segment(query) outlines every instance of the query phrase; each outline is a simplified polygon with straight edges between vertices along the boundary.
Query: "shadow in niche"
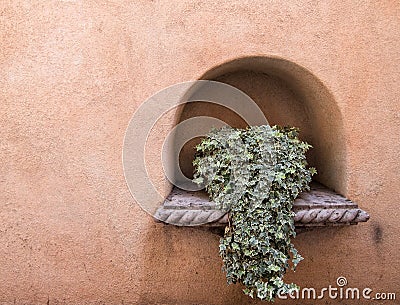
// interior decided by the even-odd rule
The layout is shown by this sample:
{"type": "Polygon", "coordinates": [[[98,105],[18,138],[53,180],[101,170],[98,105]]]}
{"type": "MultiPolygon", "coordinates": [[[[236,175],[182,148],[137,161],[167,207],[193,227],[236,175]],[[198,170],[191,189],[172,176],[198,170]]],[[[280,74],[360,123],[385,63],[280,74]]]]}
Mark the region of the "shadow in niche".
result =
{"type": "MultiPolygon", "coordinates": [[[[344,195],[346,194],[346,152],[342,118],[340,111],[331,93],[318,78],[306,69],[292,62],[280,58],[264,57],[248,57],[230,61],[212,69],[203,75],[200,79],[214,80],[229,84],[241,90],[252,98],[264,113],[271,125],[294,126],[300,128],[300,138],[313,145],[307,156],[310,165],[316,167],[318,171],[315,180],[344,195]]],[[[177,122],[181,122],[189,118],[199,116],[211,116],[222,120],[234,127],[244,128],[246,124],[239,116],[228,109],[211,103],[201,102],[190,102],[177,115],[177,122]]],[[[187,142],[180,153],[180,166],[184,174],[190,178],[193,174],[192,162],[194,154],[194,146],[200,142],[200,137],[187,142]]]]}

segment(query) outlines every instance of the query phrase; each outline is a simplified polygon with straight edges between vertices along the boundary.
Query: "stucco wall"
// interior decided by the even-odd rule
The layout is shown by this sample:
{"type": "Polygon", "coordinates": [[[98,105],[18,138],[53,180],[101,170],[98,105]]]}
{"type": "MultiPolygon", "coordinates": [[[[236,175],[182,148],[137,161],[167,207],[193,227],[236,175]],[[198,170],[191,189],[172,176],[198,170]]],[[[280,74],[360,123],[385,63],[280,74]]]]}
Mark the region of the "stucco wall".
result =
{"type": "MultiPolygon", "coordinates": [[[[124,132],[133,113],[146,98],[162,88],[177,82],[197,79],[224,62],[245,56],[278,56],[308,69],[330,90],[342,115],[345,139],[346,167],[341,183],[347,196],[371,214],[369,223],[343,228],[324,228],[300,234],[294,243],[305,258],[294,275],[290,272],[286,278],[303,286],[319,288],[334,284],[338,276],[345,276],[353,287],[369,287],[376,291],[400,293],[399,204],[400,104],[398,100],[400,69],[400,5],[395,1],[66,1],[1,1],[0,6],[0,65],[1,113],[0,146],[0,303],[33,304],[41,303],[60,304],[94,303],[121,304],[245,304],[250,302],[238,286],[226,286],[218,251],[218,236],[210,232],[191,228],[178,228],[157,223],[136,205],[125,184],[122,168],[121,155],[124,132]]],[[[337,304],[337,300],[324,299],[320,304],[337,304]]]]}

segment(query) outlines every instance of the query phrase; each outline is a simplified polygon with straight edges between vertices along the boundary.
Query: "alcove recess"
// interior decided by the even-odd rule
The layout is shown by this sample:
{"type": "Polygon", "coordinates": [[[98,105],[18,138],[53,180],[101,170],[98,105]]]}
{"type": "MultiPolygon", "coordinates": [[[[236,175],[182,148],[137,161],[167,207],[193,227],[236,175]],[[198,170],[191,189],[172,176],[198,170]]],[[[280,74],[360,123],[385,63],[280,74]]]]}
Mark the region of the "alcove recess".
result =
{"type": "MultiPolygon", "coordinates": [[[[238,88],[253,99],[264,113],[271,125],[292,126],[300,128],[300,138],[313,146],[307,156],[308,164],[317,168],[318,173],[311,185],[311,191],[302,193],[294,202],[295,220],[296,227],[325,226],[355,224],[369,220],[369,215],[353,202],[339,194],[346,194],[346,175],[345,170],[346,150],[341,113],[331,93],[311,72],[300,66],[284,59],[267,57],[248,57],[231,61],[216,67],[203,75],[202,79],[219,81],[238,88]]],[[[209,200],[204,191],[188,192],[175,187],[154,216],[161,221],[182,226],[204,225],[209,226],[225,226],[229,216],[216,209],[215,204],[209,200]]],[[[246,124],[239,116],[228,109],[215,104],[204,102],[188,102],[179,114],[177,122],[181,122],[189,118],[201,116],[215,117],[234,127],[245,128],[246,124]]],[[[184,144],[179,156],[181,170],[187,177],[192,178],[193,170],[194,147],[202,139],[196,138],[184,144]]]]}

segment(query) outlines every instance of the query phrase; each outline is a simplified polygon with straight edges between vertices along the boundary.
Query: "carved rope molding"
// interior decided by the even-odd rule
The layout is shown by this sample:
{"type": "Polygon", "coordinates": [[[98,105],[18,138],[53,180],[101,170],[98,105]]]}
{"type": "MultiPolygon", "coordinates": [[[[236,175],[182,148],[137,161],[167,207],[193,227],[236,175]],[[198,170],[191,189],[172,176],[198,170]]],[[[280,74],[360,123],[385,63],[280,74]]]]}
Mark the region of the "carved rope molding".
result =
{"type": "MultiPolygon", "coordinates": [[[[359,208],[357,204],[325,187],[313,181],[310,191],[301,193],[298,198],[294,201],[293,208],[295,215],[294,219],[296,227],[318,226],[345,225],[355,224],[368,221],[369,217],[368,213],[359,208]]],[[[209,201],[207,194],[203,192],[189,192],[174,188],[161,207],[156,212],[154,216],[160,221],[180,226],[195,226],[199,225],[212,226],[225,226],[228,221],[228,214],[217,209],[215,203],[209,201]]]]}

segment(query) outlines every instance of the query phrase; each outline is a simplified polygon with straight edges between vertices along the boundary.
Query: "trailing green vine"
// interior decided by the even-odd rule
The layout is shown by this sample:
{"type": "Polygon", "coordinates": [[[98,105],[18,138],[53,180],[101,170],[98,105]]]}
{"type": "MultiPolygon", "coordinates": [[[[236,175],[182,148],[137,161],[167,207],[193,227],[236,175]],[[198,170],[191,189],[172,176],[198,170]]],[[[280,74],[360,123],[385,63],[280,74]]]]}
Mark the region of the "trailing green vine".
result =
{"type": "Polygon", "coordinates": [[[298,130],[294,128],[271,127],[266,125],[250,127],[246,129],[235,129],[227,127],[212,130],[196,148],[197,154],[193,163],[195,168],[194,182],[204,185],[212,200],[222,209],[229,210],[230,220],[219,246],[228,283],[241,283],[245,285],[244,293],[252,297],[256,296],[264,300],[273,301],[278,293],[284,294],[299,288],[294,284],[288,284],[283,281],[283,277],[290,265],[294,269],[302,258],[291,242],[291,238],[296,236],[292,208],[293,202],[300,192],[308,190],[312,175],[316,173],[315,168],[307,168],[305,153],[312,146],[298,139],[298,130]]]}

